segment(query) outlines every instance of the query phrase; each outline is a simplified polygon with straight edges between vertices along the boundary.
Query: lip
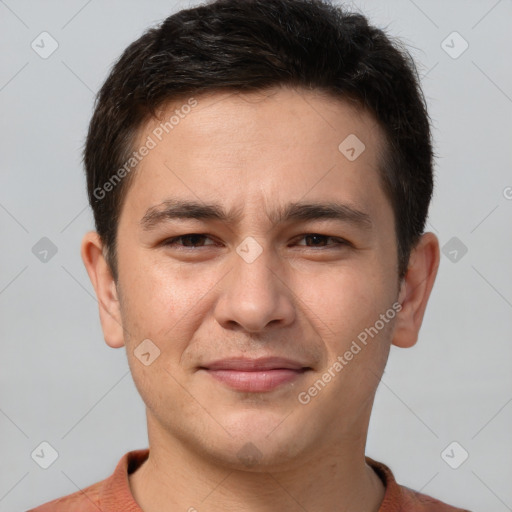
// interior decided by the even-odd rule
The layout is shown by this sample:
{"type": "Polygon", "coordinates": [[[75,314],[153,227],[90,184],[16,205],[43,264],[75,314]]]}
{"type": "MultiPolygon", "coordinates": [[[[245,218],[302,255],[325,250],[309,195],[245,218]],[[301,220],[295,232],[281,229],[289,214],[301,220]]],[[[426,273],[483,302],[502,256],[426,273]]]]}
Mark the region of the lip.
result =
{"type": "Polygon", "coordinates": [[[211,377],[236,390],[247,392],[267,392],[285,384],[290,383],[297,379],[310,368],[299,362],[285,358],[275,357],[267,357],[254,359],[246,358],[235,358],[219,360],[212,362],[200,367],[200,369],[206,371],[211,377]]]}

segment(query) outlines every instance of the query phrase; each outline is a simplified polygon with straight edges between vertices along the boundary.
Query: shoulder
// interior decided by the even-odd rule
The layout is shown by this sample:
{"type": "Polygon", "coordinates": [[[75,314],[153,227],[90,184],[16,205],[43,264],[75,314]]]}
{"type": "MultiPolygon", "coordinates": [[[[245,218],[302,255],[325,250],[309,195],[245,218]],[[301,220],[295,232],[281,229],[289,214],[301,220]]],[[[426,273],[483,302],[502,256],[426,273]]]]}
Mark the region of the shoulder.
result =
{"type": "Polygon", "coordinates": [[[75,492],[46,503],[27,511],[28,512],[101,512],[124,510],[140,511],[135,502],[131,493],[129,483],[129,474],[137,469],[147,458],[149,453],[149,449],[139,449],[124,454],[118,463],[113,473],[107,478],[75,492]]]}
{"type": "Polygon", "coordinates": [[[385,495],[379,512],[470,512],[470,511],[452,506],[432,497],[398,484],[392,472],[388,466],[371,458],[366,457],[366,462],[375,471],[382,481],[385,487],[385,495]]]}
{"type": "Polygon", "coordinates": [[[423,512],[471,512],[468,510],[454,507],[439,500],[404,486],[399,486],[402,494],[402,510],[406,511],[423,512]]]}
{"type": "Polygon", "coordinates": [[[83,489],[73,493],[51,501],[29,510],[26,512],[96,512],[100,509],[99,502],[100,493],[105,481],[101,481],[83,489]]]}

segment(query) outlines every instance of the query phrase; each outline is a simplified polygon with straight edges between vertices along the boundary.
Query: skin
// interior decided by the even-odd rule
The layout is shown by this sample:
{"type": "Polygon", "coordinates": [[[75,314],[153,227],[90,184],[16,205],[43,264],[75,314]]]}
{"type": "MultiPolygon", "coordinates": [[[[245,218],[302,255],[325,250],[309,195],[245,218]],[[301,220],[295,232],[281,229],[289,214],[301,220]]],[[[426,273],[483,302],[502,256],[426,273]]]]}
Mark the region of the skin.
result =
{"type": "MultiPolygon", "coordinates": [[[[280,88],[258,93],[219,93],[197,96],[198,105],[140,162],[122,208],[118,229],[118,283],[112,279],[97,232],[85,234],[80,252],[98,298],[105,342],[116,349],[125,345],[133,379],[146,405],[150,457],[129,479],[133,495],[145,512],[196,509],[200,512],[224,510],[259,511],[377,511],[385,493],[382,483],[365,461],[364,452],[372,403],[392,345],[409,348],[416,342],[439,263],[439,245],[434,233],[424,233],[411,255],[408,272],[402,283],[398,283],[396,238],[392,208],[381,187],[377,166],[384,145],[382,131],[372,116],[342,101],[301,89],[280,88]],[[274,355],[298,359],[312,368],[293,381],[263,393],[235,391],[197,368],[208,361],[243,355],[247,358],[274,355]],[[170,198],[214,202],[241,213],[237,222],[210,220],[171,220],[145,232],[140,223],[147,210],[170,198]],[[347,203],[371,216],[372,229],[333,219],[273,224],[268,216],[278,208],[295,201],[347,203]],[[299,392],[308,390],[366,328],[373,325],[397,301],[402,305],[399,313],[305,406],[297,399],[299,392]],[[351,133],[365,143],[365,150],[352,162],[337,147],[351,133]],[[160,356],[146,367],[133,353],[145,338],[160,348],[160,356]],[[235,250],[250,235],[263,250],[253,262],[247,263],[235,250]],[[182,239],[173,246],[163,244],[164,240],[192,233],[207,234],[192,246],[182,239]],[[256,449],[252,462],[242,455],[249,445],[256,449]],[[326,235],[315,243],[304,234],[326,235]],[[350,244],[338,245],[330,237],[344,239],[350,244]]],[[[138,142],[142,144],[160,122],[154,118],[141,127],[138,142]]],[[[168,117],[179,104],[162,111],[168,117]]]]}

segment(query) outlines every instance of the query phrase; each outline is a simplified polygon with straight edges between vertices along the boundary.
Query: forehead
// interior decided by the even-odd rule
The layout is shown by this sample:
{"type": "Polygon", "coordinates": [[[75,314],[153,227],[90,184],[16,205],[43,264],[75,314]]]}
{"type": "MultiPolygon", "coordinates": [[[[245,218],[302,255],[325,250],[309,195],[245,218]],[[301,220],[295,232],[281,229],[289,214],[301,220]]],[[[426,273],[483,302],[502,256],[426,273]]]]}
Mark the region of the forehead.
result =
{"type": "Polygon", "coordinates": [[[225,144],[231,142],[235,145],[244,136],[246,140],[256,134],[262,143],[265,137],[267,141],[282,142],[289,142],[291,136],[303,135],[301,142],[306,145],[323,140],[327,144],[343,135],[359,133],[370,142],[371,150],[377,146],[381,150],[382,134],[375,117],[367,110],[362,107],[359,101],[349,97],[342,99],[320,90],[310,90],[281,86],[264,90],[245,93],[240,91],[217,91],[194,96],[183,96],[160,107],[156,117],[149,119],[139,130],[139,137],[151,133],[159,143],[164,139],[187,137],[193,131],[193,137],[201,137],[203,143],[209,141],[212,145],[218,139],[225,144]],[[228,132],[238,135],[235,139],[227,138],[228,132]],[[284,127],[288,128],[285,132],[279,131],[284,127]]]}
{"type": "Polygon", "coordinates": [[[150,119],[139,130],[136,148],[150,144],[151,148],[137,165],[134,178],[125,202],[134,205],[138,211],[168,200],[171,196],[225,204],[227,209],[243,209],[244,204],[284,203],[283,198],[316,200],[320,198],[332,201],[343,199],[361,208],[376,206],[376,194],[382,196],[379,174],[379,166],[384,145],[382,132],[373,116],[354,105],[319,92],[300,89],[276,88],[271,90],[247,93],[233,92],[219,92],[181,98],[160,109],[158,117],[150,119]]]}

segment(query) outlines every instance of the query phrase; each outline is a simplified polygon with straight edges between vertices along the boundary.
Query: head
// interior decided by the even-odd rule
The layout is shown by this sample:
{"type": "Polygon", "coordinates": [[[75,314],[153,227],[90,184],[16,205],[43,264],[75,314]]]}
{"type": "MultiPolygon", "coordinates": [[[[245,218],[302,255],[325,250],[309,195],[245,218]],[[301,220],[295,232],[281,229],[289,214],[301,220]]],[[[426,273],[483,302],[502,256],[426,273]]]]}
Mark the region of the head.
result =
{"type": "Polygon", "coordinates": [[[440,259],[436,237],[424,231],[433,185],[431,138],[428,117],[413,62],[405,50],[361,16],[316,0],[220,0],[174,14],[130,45],[120,57],[99,93],[84,152],[89,197],[97,230],[84,236],[81,253],[100,302],[100,316],[106,341],[112,347],[126,346],[133,377],[146,405],[154,435],[176,439],[229,464],[242,463],[247,446],[257,447],[258,458],[266,467],[291,462],[295,457],[332,447],[343,438],[362,443],[378,381],[386,363],[390,344],[405,347],[415,344],[440,259]],[[278,364],[296,366],[270,378],[284,381],[275,386],[263,375],[263,390],[256,392],[223,380],[219,359],[253,360],[270,357],[289,358],[278,364]]]}

